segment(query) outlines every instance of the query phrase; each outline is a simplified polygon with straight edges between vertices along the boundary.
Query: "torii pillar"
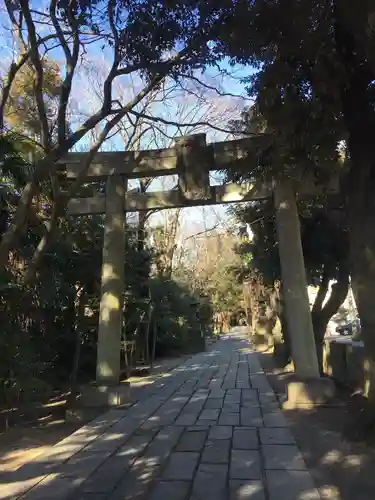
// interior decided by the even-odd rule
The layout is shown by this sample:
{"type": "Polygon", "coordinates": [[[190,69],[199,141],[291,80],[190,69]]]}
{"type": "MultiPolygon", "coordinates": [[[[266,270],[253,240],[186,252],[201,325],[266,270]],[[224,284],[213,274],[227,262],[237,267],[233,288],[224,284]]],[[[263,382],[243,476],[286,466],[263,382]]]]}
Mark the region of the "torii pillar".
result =
{"type": "MultiPolygon", "coordinates": [[[[125,247],[125,224],[126,220],[125,207],[125,195],[128,181],[120,175],[110,175],[107,180],[102,261],[101,293],[97,345],[96,384],[82,388],[81,395],[81,405],[85,408],[104,406],[117,406],[130,402],[130,385],[127,381],[120,383],[120,370],[121,338],[123,323],[124,285],[125,247]]],[[[83,414],[86,419],[86,413],[83,414]]]]}
{"type": "Polygon", "coordinates": [[[334,388],[333,383],[328,379],[320,378],[320,375],[311,316],[301,238],[300,225],[295,195],[292,184],[288,181],[280,181],[275,184],[274,191],[274,200],[276,212],[276,221],[279,251],[287,324],[291,342],[292,355],[298,380],[288,385],[288,401],[285,407],[290,408],[301,406],[311,406],[325,401],[333,396],[334,388]]]}

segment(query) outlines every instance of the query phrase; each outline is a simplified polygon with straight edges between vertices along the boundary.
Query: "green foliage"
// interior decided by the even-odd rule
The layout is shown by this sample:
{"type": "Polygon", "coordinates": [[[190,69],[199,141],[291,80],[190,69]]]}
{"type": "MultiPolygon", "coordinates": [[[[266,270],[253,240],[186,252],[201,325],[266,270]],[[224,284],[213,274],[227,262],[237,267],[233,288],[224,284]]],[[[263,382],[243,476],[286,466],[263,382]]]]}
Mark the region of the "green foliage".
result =
{"type": "Polygon", "coordinates": [[[154,308],[153,319],[157,326],[157,343],[156,345],[158,354],[169,354],[181,352],[187,352],[201,346],[201,327],[203,331],[209,326],[211,319],[211,312],[207,303],[203,301],[201,304],[188,288],[173,280],[166,280],[162,278],[155,278],[150,281],[151,294],[153,298],[153,304],[154,308]]]}

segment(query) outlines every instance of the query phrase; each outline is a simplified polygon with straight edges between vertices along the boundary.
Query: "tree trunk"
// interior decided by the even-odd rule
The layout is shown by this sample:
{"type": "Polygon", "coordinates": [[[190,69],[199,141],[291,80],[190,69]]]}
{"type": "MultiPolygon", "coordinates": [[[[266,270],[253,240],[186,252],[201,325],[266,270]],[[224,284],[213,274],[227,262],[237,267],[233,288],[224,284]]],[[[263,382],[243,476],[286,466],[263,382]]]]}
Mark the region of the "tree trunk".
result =
{"type": "Polygon", "coordinates": [[[353,280],[356,284],[358,301],[357,305],[361,321],[362,338],[365,344],[365,352],[367,359],[367,377],[366,392],[369,399],[369,420],[375,423],[375,309],[374,305],[375,289],[375,144],[375,115],[372,105],[369,101],[368,88],[375,76],[367,61],[360,57],[361,52],[357,47],[354,38],[346,28],[336,9],[335,30],[336,46],[347,74],[346,80],[340,89],[344,118],[348,132],[348,149],[350,153],[350,168],[345,188],[350,236],[350,256],[353,280]]]}
{"type": "Polygon", "coordinates": [[[154,364],[155,360],[156,345],[157,335],[157,324],[154,317],[152,319],[153,333],[152,350],[150,367],[150,371],[154,370],[153,369],[154,364]]]}
{"type": "Polygon", "coordinates": [[[77,289],[75,300],[74,302],[75,310],[75,323],[74,327],[75,331],[75,347],[72,364],[71,372],[69,377],[70,383],[70,396],[69,398],[71,402],[74,402],[76,398],[78,393],[78,389],[77,384],[79,367],[81,354],[82,336],[82,319],[84,315],[85,305],[85,288],[82,286],[77,289]]]}
{"type": "Polygon", "coordinates": [[[323,373],[323,346],[324,338],[328,323],[332,317],[338,310],[347,296],[349,288],[349,274],[346,263],[343,264],[338,277],[337,283],[332,285],[331,294],[323,308],[321,307],[328,290],[327,278],[323,275],[322,282],[323,291],[320,297],[316,296],[319,302],[323,296],[323,300],[315,308],[315,302],[312,312],[312,318],[319,368],[322,375],[323,373]]]}

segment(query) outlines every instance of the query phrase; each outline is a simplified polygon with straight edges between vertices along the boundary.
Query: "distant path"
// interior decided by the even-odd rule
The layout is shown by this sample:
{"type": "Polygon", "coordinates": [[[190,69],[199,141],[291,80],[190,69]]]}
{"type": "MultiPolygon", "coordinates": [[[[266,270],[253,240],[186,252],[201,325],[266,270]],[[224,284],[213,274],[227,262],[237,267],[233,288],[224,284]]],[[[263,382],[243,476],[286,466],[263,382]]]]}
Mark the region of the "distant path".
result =
{"type": "Polygon", "coordinates": [[[255,353],[251,349],[240,327],[216,343],[209,352],[200,353],[190,358],[148,387],[138,402],[127,410],[111,410],[80,429],[53,447],[49,453],[23,466],[14,474],[0,473],[0,499],[17,499],[23,491],[22,499],[29,500],[55,499],[96,500],[238,500],[318,500],[320,497],[281,412],[276,399],[255,353]]]}

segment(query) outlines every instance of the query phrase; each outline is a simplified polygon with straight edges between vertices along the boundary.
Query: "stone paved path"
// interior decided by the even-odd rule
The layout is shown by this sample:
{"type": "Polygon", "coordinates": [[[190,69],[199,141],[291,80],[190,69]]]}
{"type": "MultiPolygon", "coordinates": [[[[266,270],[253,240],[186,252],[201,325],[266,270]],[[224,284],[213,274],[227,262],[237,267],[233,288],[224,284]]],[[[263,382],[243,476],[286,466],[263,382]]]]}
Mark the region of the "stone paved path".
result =
{"type": "Polygon", "coordinates": [[[274,394],[260,365],[256,353],[252,352],[244,338],[234,333],[216,343],[210,351],[195,355],[148,388],[143,398],[131,408],[124,410],[114,409],[99,417],[56,445],[47,456],[39,457],[12,474],[0,474],[0,499],[40,500],[44,499],[69,500],[249,500],[319,500],[319,495],[281,412],[274,394]]]}

